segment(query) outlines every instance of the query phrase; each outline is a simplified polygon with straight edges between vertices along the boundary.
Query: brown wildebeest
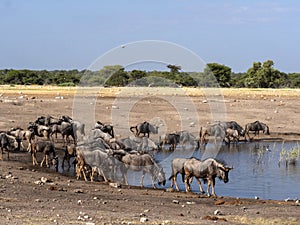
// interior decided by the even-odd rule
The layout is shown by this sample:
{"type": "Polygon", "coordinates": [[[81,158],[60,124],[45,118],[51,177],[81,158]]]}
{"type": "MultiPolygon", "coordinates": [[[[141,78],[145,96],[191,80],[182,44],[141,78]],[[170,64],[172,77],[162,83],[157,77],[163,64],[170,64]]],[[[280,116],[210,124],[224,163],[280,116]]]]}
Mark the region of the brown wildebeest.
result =
{"type": "Polygon", "coordinates": [[[226,183],[229,181],[228,174],[229,172],[232,168],[227,167],[222,163],[213,158],[209,158],[203,161],[193,158],[191,158],[184,163],[185,179],[186,192],[189,192],[191,190],[189,181],[191,177],[195,177],[196,178],[198,182],[200,187],[200,191],[203,192],[203,189],[201,185],[200,178],[201,178],[208,181],[207,194],[209,197],[210,195],[210,187],[212,187],[212,195],[216,197],[215,190],[215,178],[217,177],[222,180],[226,183]]]}
{"type": "Polygon", "coordinates": [[[31,152],[33,163],[33,165],[38,165],[36,157],[37,152],[43,152],[44,155],[40,165],[42,167],[44,162],[45,162],[47,167],[51,166],[50,165],[49,162],[49,158],[50,154],[52,154],[54,159],[56,157],[54,144],[50,141],[46,140],[35,140],[37,141],[33,141],[31,147],[31,152]]]}
{"type": "Polygon", "coordinates": [[[269,131],[269,127],[266,124],[259,121],[254,121],[256,122],[246,124],[245,127],[245,140],[248,135],[249,140],[252,140],[257,134],[259,137],[259,132],[262,131],[263,131],[264,134],[269,135],[270,135],[269,131]],[[254,135],[251,139],[249,133],[251,132],[255,134],[254,135]]]}
{"type": "Polygon", "coordinates": [[[70,160],[73,156],[75,159],[76,155],[76,145],[74,144],[67,144],[65,148],[65,152],[62,162],[62,167],[64,170],[64,162],[67,161],[68,165],[68,170],[69,170],[71,166],[70,164],[70,160]]]}
{"type": "Polygon", "coordinates": [[[146,133],[148,138],[149,138],[150,133],[157,134],[158,132],[158,127],[153,125],[146,121],[144,122],[139,124],[135,126],[131,126],[129,130],[137,136],[139,136],[141,133],[145,135],[142,136],[146,136],[146,133]]]}

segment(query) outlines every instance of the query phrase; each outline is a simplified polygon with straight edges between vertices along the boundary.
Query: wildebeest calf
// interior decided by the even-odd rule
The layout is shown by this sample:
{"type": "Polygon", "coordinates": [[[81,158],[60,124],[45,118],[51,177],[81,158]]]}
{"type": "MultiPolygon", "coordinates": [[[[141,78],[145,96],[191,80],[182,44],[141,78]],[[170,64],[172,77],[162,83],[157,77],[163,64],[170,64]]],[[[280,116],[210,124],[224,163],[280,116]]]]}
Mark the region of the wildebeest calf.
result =
{"type": "Polygon", "coordinates": [[[45,162],[47,167],[51,166],[50,165],[49,162],[49,158],[50,154],[52,154],[54,159],[56,155],[55,153],[55,149],[54,145],[51,141],[43,140],[36,140],[38,141],[33,141],[31,147],[31,152],[33,163],[33,165],[38,165],[36,157],[36,153],[39,152],[43,152],[44,156],[43,157],[42,163],[41,161],[40,166],[42,167],[44,162],[45,162]]]}

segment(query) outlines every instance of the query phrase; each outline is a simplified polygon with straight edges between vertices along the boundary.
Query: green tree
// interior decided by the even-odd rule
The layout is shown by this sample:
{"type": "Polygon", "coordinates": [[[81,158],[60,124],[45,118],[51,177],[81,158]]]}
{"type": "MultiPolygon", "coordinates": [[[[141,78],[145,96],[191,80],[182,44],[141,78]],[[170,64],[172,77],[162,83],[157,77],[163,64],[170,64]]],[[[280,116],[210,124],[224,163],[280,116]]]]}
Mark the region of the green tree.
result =
{"type": "Polygon", "coordinates": [[[174,74],[178,73],[179,71],[180,69],[181,71],[181,67],[179,66],[174,65],[170,64],[166,66],[168,67],[166,68],[169,68],[171,73],[174,74]]]}
{"type": "Polygon", "coordinates": [[[273,68],[274,64],[273,60],[268,60],[263,63],[258,62],[254,62],[251,68],[248,69],[247,74],[245,80],[245,85],[246,87],[255,88],[275,88],[282,87],[286,85],[287,78],[286,74],[277,70],[273,68]]]}
{"type": "Polygon", "coordinates": [[[210,77],[213,75],[216,79],[216,80],[221,87],[228,87],[230,86],[231,72],[231,68],[227,66],[216,63],[208,63],[203,73],[205,77],[206,76],[210,77]]]}

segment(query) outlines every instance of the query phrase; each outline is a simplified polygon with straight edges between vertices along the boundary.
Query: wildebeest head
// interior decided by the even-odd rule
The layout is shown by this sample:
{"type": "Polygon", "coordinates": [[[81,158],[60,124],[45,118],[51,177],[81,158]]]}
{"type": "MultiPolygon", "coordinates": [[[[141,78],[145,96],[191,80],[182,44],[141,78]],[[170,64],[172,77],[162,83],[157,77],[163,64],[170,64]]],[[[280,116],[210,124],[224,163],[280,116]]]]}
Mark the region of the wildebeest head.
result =
{"type": "Polygon", "coordinates": [[[270,135],[269,131],[269,127],[266,125],[264,125],[263,133],[267,134],[265,135],[270,135]]]}
{"type": "Polygon", "coordinates": [[[158,184],[161,185],[163,185],[163,187],[166,183],[165,172],[164,174],[163,168],[161,168],[157,171],[156,176],[157,181],[158,179],[158,184]]]}
{"type": "Polygon", "coordinates": [[[224,181],[224,183],[227,183],[229,180],[228,176],[229,172],[232,168],[226,167],[222,165],[218,165],[217,170],[217,176],[219,179],[224,181]]]}

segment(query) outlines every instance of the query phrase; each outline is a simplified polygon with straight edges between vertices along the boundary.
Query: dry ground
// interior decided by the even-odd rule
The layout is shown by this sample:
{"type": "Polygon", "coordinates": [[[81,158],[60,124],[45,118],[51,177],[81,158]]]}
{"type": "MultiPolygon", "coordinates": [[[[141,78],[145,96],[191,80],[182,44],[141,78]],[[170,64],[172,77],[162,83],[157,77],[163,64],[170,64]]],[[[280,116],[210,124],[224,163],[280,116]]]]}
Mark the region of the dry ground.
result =
{"type": "MultiPolygon", "coordinates": [[[[0,161],[0,224],[141,224],[141,218],[147,218],[146,224],[215,224],[251,224],[300,224],[300,205],[294,201],[290,202],[247,199],[239,199],[227,197],[209,198],[198,194],[173,192],[162,190],[144,189],[122,186],[116,188],[102,182],[86,182],[76,179],[68,173],[64,174],[57,173],[52,169],[32,167],[30,156],[27,152],[16,152],[11,154],[11,160],[8,162],[4,153],[4,161],[0,161]],[[45,183],[39,182],[43,176],[49,180],[45,183]],[[217,209],[218,213],[214,214],[217,209]]],[[[96,120],[113,123],[117,127],[122,124],[121,118],[128,118],[127,125],[136,124],[145,120],[160,121],[164,130],[169,131],[178,130],[187,125],[197,135],[198,125],[204,125],[211,121],[211,102],[221,102],[221,107],[226,106],[226,120],[235,120],[242,125],[257,120],[261,120],[269,125],[271,136],[260,136],[263,138],[299,140],[300,128],[299,108],[300,110],[299,90],[274,90],[222,89],[215,92],[216,99],[207,98],[201,91],[192,89],[185,89],[188,99],[197,110],[199,121],[195,120],[192,114],[184,114],[185,111],[191,112],[186,96],[176,89],[128,89],[115,88],[113,89],[100,89],[96,104],[89,98],[85,99],[95,106],[96,120]],[[185,108],[176,109],[177,104],[185,108]],[[123,109],[127,107],[128,111],[123,114],[123,109]],[[171,98],[161,96],[173,96],[171,98]],[[220,100],[220,96],[225,98],[220,100]]],[[[0,90],[0,130],[7,130],[13,127],[20,126],[26,128],[29,121],[34,121],[39,115],[72,115],[74,94],[74,88],[67,89],[51,87],[14,87],[2,86],[0,90]]],[[[126,128],[117,130],[119,136],[130,135],[126,128]]],[[[95,94],[93,89],[89,94],[95,94]]]]}

